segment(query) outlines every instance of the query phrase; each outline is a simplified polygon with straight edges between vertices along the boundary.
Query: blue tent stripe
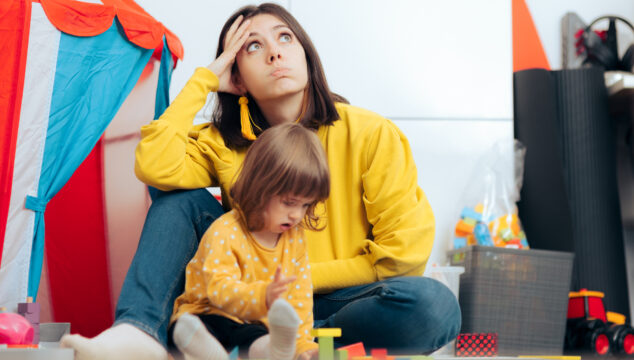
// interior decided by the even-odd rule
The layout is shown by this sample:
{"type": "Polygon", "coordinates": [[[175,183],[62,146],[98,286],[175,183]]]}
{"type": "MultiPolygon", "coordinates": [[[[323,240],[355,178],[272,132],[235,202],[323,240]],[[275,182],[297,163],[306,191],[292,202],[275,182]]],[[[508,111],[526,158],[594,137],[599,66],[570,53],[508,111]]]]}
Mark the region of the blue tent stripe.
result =
{"type": "Polygon", "coordinates": [[[168,47],[165,37],[163,40],[163,48],[162,52],[159,72],[159,76],[156,94],[155,109],[154,119],[158,119],[169,105],[169,89],[174,66],[173,59],[168,47]]]}
{"type": "MultiPolygon", "coordinates": [[[[51,106],[42,166],[36,202],[45,205],[64,185],[90,152],[138,80],[152,53],[152,50],[143,49],[127,41],[120,24],[115,20],[112,27],[102,34],[92,37],[78,37],[66,34],[61,35],[51,106]]],[[[44,211],[36,211],[35,230],[30,266],[28,290],[28,296],[36,297],[41,275],[44,246],[44,211]]]]}

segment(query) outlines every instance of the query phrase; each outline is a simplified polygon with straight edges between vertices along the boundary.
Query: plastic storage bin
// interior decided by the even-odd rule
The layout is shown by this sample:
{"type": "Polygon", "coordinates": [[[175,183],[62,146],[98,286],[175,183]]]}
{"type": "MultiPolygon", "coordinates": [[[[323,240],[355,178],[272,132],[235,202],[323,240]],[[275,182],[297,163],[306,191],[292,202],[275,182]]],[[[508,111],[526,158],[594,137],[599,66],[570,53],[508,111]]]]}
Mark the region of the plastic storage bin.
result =
{"type": "Polygon", "coordinates": [[[459,298],[462,314],[462,324],[461,333],[498,333],[498,355],[559,355],[563,353],[567,308],[573,262],[573,253],[538,250],[523,250],[478,246],[470,246],[448,252],[451,265],[464,266],[465,271],[460,280],[460,293],[459,298]]]}

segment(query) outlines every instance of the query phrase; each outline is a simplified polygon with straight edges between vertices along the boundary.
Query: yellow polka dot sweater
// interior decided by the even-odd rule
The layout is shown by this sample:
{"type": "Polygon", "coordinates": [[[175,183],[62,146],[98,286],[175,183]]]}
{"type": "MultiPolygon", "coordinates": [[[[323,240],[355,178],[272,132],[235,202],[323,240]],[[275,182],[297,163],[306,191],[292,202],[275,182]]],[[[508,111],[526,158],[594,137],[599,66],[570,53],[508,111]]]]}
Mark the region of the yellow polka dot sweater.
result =
{"type": "Polygon", "coordinates": [[[175,300],[172,322],[185,312],[193,314],[212,314],[221,315],[240,323],[260,322],[268,327],[266,300],[266,287],[273,279],[276,268],[280,266],[284,277],[296,276],[297,280],[291,283],[287,292],[282,295],[294,308],[301,321],[296,347],[296,355],[318,347],[309,333],[313,325],[312,302],[312,285],[303,228],[297,226],[281,234],[280,238],[275,248],[266,248],[259,244],[243,227],[236,210],[232,210],[216,220],[205,233],[195,255],[187,266],[185,292],[175,300]]]}

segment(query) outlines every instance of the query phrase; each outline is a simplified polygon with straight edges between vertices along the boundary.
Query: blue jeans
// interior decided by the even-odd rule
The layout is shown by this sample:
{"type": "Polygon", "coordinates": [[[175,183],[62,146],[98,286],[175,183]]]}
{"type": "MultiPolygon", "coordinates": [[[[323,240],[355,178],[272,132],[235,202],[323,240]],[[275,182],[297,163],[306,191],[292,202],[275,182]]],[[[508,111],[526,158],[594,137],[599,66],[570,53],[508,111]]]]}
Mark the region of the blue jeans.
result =
{"type": "Polygon", "coordinates": [[[167,347],[167,332],[175,298],[184,292],[186,266],[197,250],[200,239],[213,221],[225,212],[217,200],[205,189],[182,191],[162,192],[151,188],[152,204],[148,212],[136,252],[125,279],[116,308],[114,325],[121,323],[129,323],[146,332],[167,347]]]}
{"type": "MultiPolygon", "coordinates": [[[[419,277],[403,277],[390,279],[372,284],[342,289],[323,295],[315,295],[314,302],[315,327],[337,327],[342,329],[343,337],[335,339],[338,346],[361,341],[369,348],[389,348],[390,352],[427,353],[439,348],[456,337],[460,329],[461,317],[457,300],[448,288],[435,280],[419,277]]],[[[210,224],[224,212],[219,203],[204,189],[186,191],[160,192],[155,196],[148,212],[137,250],[124,282],[115,313],[115,324],[128,323],[146,332],[167,347],[167,332],[174,301],[184,290],[186,265],[196,252],[200,239],[210,224]]]]}
{"type": "Polygon", "coordinates": [[[366,349],[379,348],[388,348],[390,354],[427,354],[441,347],[457,337],[461,324],[461,314],[457,299],[448,287],[433,279],[424,277],[397,277],[365,285],[341,289],[328,294],[314,294],[314,311],[315,327],[342,328],[342,337],[334,339],[335,347],[347,345],[358,342],[363,342],[366,349]]]}

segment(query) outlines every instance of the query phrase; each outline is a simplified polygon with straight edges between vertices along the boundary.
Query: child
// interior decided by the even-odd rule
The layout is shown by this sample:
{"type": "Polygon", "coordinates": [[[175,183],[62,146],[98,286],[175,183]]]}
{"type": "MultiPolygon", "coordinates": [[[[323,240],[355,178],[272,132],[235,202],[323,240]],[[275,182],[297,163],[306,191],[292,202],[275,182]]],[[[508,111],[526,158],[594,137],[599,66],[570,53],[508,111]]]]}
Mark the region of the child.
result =
{"type": "Polygon", "coordinates": [[[317,203],[326,199],[329,193],[329,171],[324,151],[316,133],[297,124],[283,124],[268,129],[252,144],[246,155],[241,172],[231,190],[234,209],[218,218],[204,234],[196,254],[187,266],[185,292],[175,301],[170,332],[176,345],[184,354],[186,359],[227,359],[227,352],[238,346],[243,357],[290,360],[300,355],[304,359],[316,352],[317,346],[310,335],[313,322],[312,286],[303,227],[318,230],[319,220],[315,210],[317,203]]]}

